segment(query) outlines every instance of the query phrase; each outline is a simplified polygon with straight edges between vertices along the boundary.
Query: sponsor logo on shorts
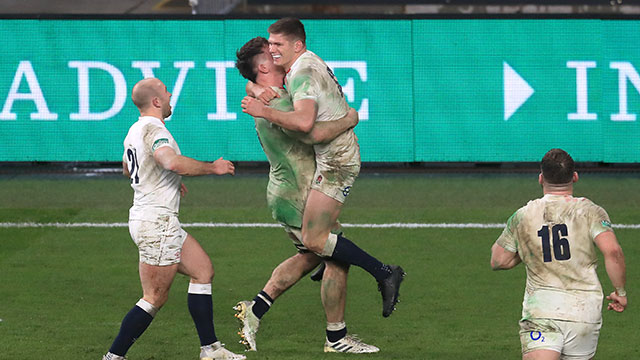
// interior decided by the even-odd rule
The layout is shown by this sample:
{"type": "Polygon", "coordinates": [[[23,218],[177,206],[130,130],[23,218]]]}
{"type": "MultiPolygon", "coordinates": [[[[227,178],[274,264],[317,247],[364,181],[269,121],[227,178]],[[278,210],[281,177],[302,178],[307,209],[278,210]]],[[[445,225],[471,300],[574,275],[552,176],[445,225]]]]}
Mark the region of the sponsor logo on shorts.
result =
{"type": "Polygon", "coordinates": [[[540,331],[531,331],[530,333],[530,337],[533,341],[537,341],[539,340],[542,342],[544,342],[545,338],[542,335],[540,331]]]}
{"type": "Polygon", "coordinates": [[[323,177],[324,176],[320,175],[316,178],[315,183],[317,185],[318,185],[322,182],[323,178],[323,177]]]}
{"type": "Polygon", "coordinates": [[[342,193],[346,198],[349,195],[351,186],[349,186],[345,187],[342,191],[342,193]]]}

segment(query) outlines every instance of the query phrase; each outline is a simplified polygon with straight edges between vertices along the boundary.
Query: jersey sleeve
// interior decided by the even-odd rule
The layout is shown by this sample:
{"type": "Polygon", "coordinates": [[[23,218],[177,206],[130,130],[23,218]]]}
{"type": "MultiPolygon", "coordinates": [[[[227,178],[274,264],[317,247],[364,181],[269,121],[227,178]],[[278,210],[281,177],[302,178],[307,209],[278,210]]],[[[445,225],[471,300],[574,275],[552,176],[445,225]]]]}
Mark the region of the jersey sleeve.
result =
{"type": "Polygon", "coordinates": [[[151,140],[150,143],[144,144],[151,147],[151,153],[155,152],[158,148],[166,146],[174,148],[171,141],[172,137],[167,129],[163,128],[155,127],[151,132],[148,138],[151,140]]]}
{"type": "Polygon", "coordinates": [[[314,69],[310,67],[298,70],[291,80],[292,80],[289,84],[288,90],[294,103],[300,100],[310,99],[318,102],[319,92],[314,69]]]}
{"type": "Polygon", "coordinates": [[[590,232],[591,238],[594,239],[601,233],[608,231],[613,231],[613,230],[609,216],[605,210],[601,207],[594,204],[591,211],[590,232]]]}
{"type": "Polygon", "coordinates": [[[499,238],[497,239],[497,243],[506,250],[514,253],[518,251],[517,226],[519,222],[521,215],[521,210],[517,210],[508,220],[506,226],[503,231],[499,238]]]}

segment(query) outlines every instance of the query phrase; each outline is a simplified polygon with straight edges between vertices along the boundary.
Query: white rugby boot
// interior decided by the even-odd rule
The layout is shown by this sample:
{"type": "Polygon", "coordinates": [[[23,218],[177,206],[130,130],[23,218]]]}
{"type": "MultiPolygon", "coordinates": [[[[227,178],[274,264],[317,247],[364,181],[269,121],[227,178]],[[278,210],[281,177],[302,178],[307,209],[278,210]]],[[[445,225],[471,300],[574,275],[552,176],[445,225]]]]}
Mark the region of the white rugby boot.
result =
{"type": "Polygon", "coordinates": [[[335,342],[331,342],[327,339],[324,346],[324,352],[357,353],[374,353],[379,352],[380,349],[378,347],[364,343],[358,338],[354,335],[347,335],[339,340],[335,342]]]}
{"type": "Polygon", "coordinates": [[[244,345],[247,351],[257,351],[256,342],[256,334],[259,328],[260,320],[255,315],[252,310],[255,301],[240,301],[234,308],[237,312],[234,316],[239,320],[241,327],[238,333],[241,337],[240,343],[244,345]]]}
{"type": "Polygon", "coordinates": [[[223,344],[218,341],[213,344],[201,347],[200,360],[242,360],[246,359],[246,356],[234,353],[226,349],[223,344]]]}
{"type": "Polygon", "coordinates": [[[112,353],[109,352],[103,356],[102,359],[103,360],[126,360],[126,358],[122,356],[116,355],[112,353]]]}

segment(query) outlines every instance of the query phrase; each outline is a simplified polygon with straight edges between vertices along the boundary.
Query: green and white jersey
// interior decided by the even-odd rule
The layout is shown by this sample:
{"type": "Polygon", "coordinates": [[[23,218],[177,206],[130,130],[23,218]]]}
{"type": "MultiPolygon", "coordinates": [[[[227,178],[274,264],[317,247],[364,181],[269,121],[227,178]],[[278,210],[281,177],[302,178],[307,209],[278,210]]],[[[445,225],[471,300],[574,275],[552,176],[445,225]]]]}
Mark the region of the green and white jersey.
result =
{"type": "Polygon", "coordinates": [[[126,162],[130,174],[131,186],[134,191],[133,205],[130,209],[129,220],[146,220],[153,221],[163,216],[177,216],[179,212],[181,176],[160,166],[153,157],[153,152],[160,147],[168,146],[174,149],[177,154],[181,154],[178,145],[161,120],[150,116],[144,116],[131,126],[124,142],[124,151],[123,158],[126,162]]]}
{"type": "Polygon", "coordinates": [[[572,196],[546,194],[544,197],[531,201],[512,215],[497,242],[508,251],[517,252],[526,267],[527,278],[523,304],[522,319],[542,318],[593,323],[599,323],[601,319],[601,309],[603,297],[602,289],[596,273],[597,259],[594,241],[595,237],[604,231],[612,231],[609,217],[604,209],[585,198],[577,198],[572,196]]]}
{"type": "MultiPolygon", "coordinates": [[[[315,101],[318,111],[316,122],[338,120],[347,114],[349,107],[343,95],[341,87],[332,71],[323,60],[311,51],[306,51],[292,65],[285,78],[286,88],[294,103],[299,100],[310,99],[315,101]]],[[[335,170],[344,165],[352,166],[360,164],[360,154],[355,133],[351,129],[343,133],[327,144],[320,144],[314,145],[316,156],[317,168],[322,169],[335,170]]]]}
{"type": "MultiPolygon", "coordinates": [[[[282,128],[262,118],[254,118],[259,140],[270,164],[269,181],[267,189],[267,203],[272,212],[273,218],[281,223],[298,228],[302,228],[302,215],[315,169],[315,155],[312,146],[303,143],[285,133],[282,128]]],[[[270,107],[283,112],[288,112],[293,110],[291,98],[285,90],[273,87],[280,97],[271,100],[270,107]]]]}

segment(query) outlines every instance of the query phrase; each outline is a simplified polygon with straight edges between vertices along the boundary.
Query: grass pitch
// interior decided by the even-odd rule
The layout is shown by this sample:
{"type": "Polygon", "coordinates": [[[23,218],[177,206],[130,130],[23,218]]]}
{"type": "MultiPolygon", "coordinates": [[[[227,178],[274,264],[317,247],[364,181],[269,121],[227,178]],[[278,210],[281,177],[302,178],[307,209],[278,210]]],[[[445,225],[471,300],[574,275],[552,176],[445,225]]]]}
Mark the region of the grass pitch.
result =
{"type": "MultiPolygon", "coordinates": [[[[502,229],[374,229],[346,228],[345,235],[385,262],[401,264],[408,274],[401,290],[401,302],[391,318],[382,318],[380,297],[374,280],[360,268],[350,269],[346,319],[350,332],[381,348],[381,353],[365,357],[381,359],[512,359],[521,357],[517,331],[525,279],[524,266],[510,271],[492,272],[489,266],[490,248],[502,229]]],[[[137,270],[137,252],[126,228],[43,228],[0,228],[0,359],[98,359],[109,348],[123,317],[141,296],[137,270]]],[[[503,223],[519,207],[542,194],[535,174],[449,175],[384,175],[366,174],[357,181],[340,218],[345,223],[503,223]]],[[[49,178],[0,176],[0,222],[73,223],[84,222],[125,223],[132,196],[127,179],[113,176],[98,178],[71,176],[49,178]]],[[[213,284],[214,314],[217,336],[232,350],[240,353],[232,307],[238,300],[251,299],[261,289],[275,266],[295,251],[283,231],[277,228],[186,228],[198,239],[212,258],[217,273],[213,284]]],[[[264,318],[258,336],[258,353],[247,353],[248,359],[295,359],[350,358],[355,355],[322,354],[325,323],[317,284],[306,278],[278,299],[264,318]]],[[[272,223],[265,199],[266,175],[226,177],[184,178],[190,192],[181,204],[181,222],[255,222],[272,223]]],[[[169,300],[146,332],[127,354],[130,360],[197,359],[199,341],[186,307],[187,277],[177,276],[169,300]]],[[[640,359],[639,313],[634,309],[635,289],[639,279],[640,230],[618,229],[616,233],[626,253],[630,307],[622,314],[605,312],[596,359],[640,359]]],[[[583,174],[575,195],[588,197],[608,210],[614,224],[636,224],[638,220],[640,178],[636,175],[583,174]]],[[[599,271],[606,294],[612,289],[601,261],[599,271]]]]}

